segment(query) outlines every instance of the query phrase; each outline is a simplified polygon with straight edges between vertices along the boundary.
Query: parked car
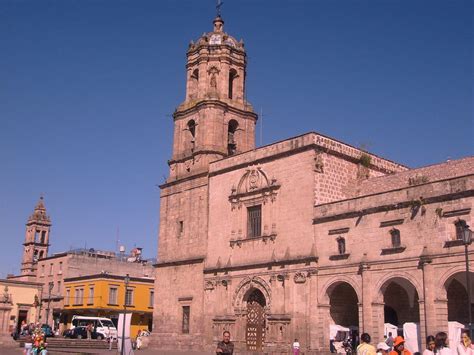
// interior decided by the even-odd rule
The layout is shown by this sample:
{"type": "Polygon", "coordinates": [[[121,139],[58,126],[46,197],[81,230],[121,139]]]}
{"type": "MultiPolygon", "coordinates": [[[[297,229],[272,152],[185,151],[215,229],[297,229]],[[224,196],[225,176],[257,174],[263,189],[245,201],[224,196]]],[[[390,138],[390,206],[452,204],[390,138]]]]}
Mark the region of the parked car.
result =
{"type": "MultiPolygon", "coordinates": [[[[64,333],[64,336],[68,338],[79,339],[87,339],[87,331],[85,326],[80,326],[72,329],[70,329],[64,333]]],[[[93,339],[102,340],[104,339],[104,335],[95,331],[91,331],[91,338],[93,339]]]]}
{"type": "Polygon", "coordinates": [[[46,325],[48,324],[43,324],[41,327],[41,329],[45,336],[45,338],[51,337],[55,337],[54,332],[51,327],[52,326],[46,325]]]}

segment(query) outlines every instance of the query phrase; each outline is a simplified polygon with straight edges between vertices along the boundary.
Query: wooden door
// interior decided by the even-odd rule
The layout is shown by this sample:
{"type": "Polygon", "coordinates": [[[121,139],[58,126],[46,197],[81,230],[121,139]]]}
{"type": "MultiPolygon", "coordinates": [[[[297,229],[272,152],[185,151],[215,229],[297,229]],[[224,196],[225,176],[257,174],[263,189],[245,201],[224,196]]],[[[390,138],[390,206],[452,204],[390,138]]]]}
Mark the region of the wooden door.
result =
{"type": "Polygon", "coordinates": [[[264,339],[265,325],[264,307],[255,301],[247,303],[247,318],[246,337],[247,349],[251,351],[261,351],[264,339]]]}

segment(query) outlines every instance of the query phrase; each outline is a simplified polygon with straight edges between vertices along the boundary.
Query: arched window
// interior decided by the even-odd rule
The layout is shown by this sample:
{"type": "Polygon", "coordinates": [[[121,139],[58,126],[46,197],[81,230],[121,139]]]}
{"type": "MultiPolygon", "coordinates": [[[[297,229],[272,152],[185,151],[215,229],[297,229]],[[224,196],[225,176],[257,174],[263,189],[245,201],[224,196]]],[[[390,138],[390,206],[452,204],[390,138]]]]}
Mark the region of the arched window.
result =
{"type": "Polygon", "coordinates": [[[238,128],[238,122],[235,120],[230,120],[228,126],[228,155],[232,155],[236,153],[237,146],[235,134],[238,128]]]}
{"type": "Polygon", "coordinates": [[[42,231],[41,234],[41,243],[44,244],[46,239],[46,231],[42,231]]]}
{"type": "Polygon", "coordinates": [[[400,247],[401,245],[401,241],[400,232],[399,230],[394,228],[395,229],[390,230],[391,239],[392,247],[395,248],[400,247]]]}
{"type": "Polygon", "coordinates": [[[192,73],[190,77],[190,81],[189,90],[190,90],[189,95],[190,98],[194,98],[197,96],[198,88],[199,74],[199,70],[197,69],[195,69],[192,73]]]}
{"type": "Polygon", "coordinates": [[[342,255],[346,254],[346,246],[345,239],[341,237],[340,236],[337,240],[338,254],[340,255],[342,255]]]}
{"type": "Polygon", "coordinates": [[[39,254],[39,259],[42,259],[44,256],[44,251],[41,251],[39,254]]]}
{"type": "Polygon", "coordinates": [[[191,146],[191,150],[195,151],[194,150],[195,146],[195,138],[196,128],[196,124],[194,120],[190,120],[187,124],[187,127],[189,131],[191,136],[190,138],[191,146]]]}
{"type": "Polygon", "coordinates": [[[462,240],[463,238],[463,232],[467,225],[465,220],[460,220],[460,219],[455,222],[456,234],[456,239],[458,240],[462,240]]]}
{"type": "Polygon", "coordinates": [[[231,100],[233,97],[234,87],[234,83],[235,77],[236,79],[238,75],[236,70],[235,69],[231,69],[229,72],[229,76],[228,91],[228,96],[231,100]]]}

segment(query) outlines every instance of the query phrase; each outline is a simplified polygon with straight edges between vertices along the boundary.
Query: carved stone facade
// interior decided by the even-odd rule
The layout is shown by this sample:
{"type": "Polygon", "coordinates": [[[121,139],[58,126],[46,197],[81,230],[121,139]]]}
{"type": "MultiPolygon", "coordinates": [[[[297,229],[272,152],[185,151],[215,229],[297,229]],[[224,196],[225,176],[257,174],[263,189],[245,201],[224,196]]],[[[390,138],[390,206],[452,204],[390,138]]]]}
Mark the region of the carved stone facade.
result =
{"type": "MultiPolygon", "coordinates": [[[[199,72],[207,73],[207,66],[218,68],[215,77],[188,84],[187,97],[175,115],[174,156],[168,181],[161,186],[160,229],[155,291],[154,329],[151,343],[155,348],[212,351],[224,330],[229,330],[239,351],[287,352],[294,338],[298,338],[305,354],[328,349],[330,324],[356,327],[371,334],[375,342],[382,340],[385,321],[400,326],[407,322],[420,323],[421,337],[447,328],[449,319],[466,322],[467,297],[463,248],[456,231],[458,221],[473,222],[474,157],[413,170],[320,134],[308,133],[254,150],[254,130],[256,115],[249,110],[242,91],[233,98],[227,96],[233,62],[240,79],[245,75],[244,45],[227,44],[222,26],[193,43],[188,52],[189,78],[193,79],[195,63],[202,63],[199,72]],[[178,152],[183,153],[179,161],[197,160],[196,155],[180,137],[186,126],[195,127],[194,136],[202,139],[201,144],[209,147],[200,151],[199,170],[173,170],[178,152]],[[231,112],[240,114],[237,151],[225,150],[231,136],[226,115],[231,112]],[[184,112],[199,112],[199,126],[180,121],[184,112]],[[210,101],[208,93],[213,90],[217,101],[210,101]],[[223,112],[211,111],[221,105],[227,107],[223,112]]],[[[244,90],[243,81],[234,90],[244,90]]],[[[218,18],[214,22],[223,25],[222,19],[218,18]]]]}

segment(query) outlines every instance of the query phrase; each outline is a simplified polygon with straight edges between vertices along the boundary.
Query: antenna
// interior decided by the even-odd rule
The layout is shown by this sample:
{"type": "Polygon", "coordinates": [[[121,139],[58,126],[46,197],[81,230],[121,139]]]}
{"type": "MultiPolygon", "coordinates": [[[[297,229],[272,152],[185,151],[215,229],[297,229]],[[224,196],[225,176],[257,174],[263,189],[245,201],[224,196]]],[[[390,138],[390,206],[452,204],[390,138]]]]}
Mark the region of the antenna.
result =
{"type": "Polygon", "coordinates": [[[221,7],[223,4],[224,3],[220,1],[222,0],[217,0],[216,10],[217,14],[217,17],[221,17],[221,7]]]}
{"type": "Polygon", "coordinates": [[[116,234],[116,251],[119,251],[119,227],[117,227],[116,234]]]}
{"type": "Polygon", "coordinates": [[[260,123],[261,121],[260,128],[260,146],[263,146],[263,110],[261,107],[260,114],[260,123]]]}

